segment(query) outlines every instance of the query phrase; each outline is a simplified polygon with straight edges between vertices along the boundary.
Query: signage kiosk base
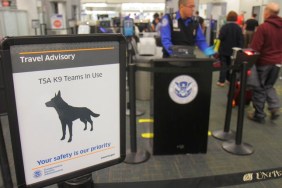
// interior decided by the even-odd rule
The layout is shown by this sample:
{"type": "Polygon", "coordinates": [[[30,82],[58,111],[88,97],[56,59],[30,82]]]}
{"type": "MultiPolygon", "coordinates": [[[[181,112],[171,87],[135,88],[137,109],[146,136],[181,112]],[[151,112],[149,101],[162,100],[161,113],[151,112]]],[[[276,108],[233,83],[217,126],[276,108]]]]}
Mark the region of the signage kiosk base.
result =
{"type": "Polygon", "coordinates": [[[131,164],[137,164],[145,162],[150,158],[150,154],[147,151],[143,150],[137,150],[137,152],[133,152],[127,153],[126,157],[124,161],[124,163],[131,164]]]}
{"type": "Polygon", "coordinates": [[[94,184],[92,178],[92,174],[86,174],[86,175],[76,178],[69,180],[59,184],[58,185],[59,188],[94,188],[94,184]]]}

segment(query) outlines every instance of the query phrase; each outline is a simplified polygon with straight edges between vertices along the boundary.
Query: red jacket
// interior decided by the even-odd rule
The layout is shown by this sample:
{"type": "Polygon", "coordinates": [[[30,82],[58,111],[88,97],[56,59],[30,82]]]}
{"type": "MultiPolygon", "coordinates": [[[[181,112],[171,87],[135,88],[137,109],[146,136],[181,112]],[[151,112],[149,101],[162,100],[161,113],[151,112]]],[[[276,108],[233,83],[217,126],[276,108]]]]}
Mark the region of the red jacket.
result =
{"type": "Polygon", "coordinates": [[[265,22],[258,27],[256,32],[255,33],[252,41],[251,46],[254,50],[259,51],[261,55],[260,56],[257,65],[265,65],[282,64],[282,18],[277,16],[270,16],[269,18],[265,20],[265,22]]]}

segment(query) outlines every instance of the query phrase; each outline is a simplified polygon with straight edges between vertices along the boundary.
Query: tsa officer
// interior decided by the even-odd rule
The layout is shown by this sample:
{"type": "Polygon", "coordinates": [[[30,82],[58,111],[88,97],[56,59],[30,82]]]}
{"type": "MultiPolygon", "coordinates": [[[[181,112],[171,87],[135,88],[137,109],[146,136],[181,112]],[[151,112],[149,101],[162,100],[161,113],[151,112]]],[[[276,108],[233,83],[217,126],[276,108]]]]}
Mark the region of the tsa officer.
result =
{"type": "Polygon", "coordinates": [[[185,45],[192,46],[197,45],[200,50],[206,55],[209,56],[214,54],[213,48],[208,46],[205,37],[201,28],[198,22],[193,17],[193,13],[195,6],[194,0],[178,0],[178,4],[179,10],[172,14],[167,14],[163,17],[162,22],[161,35],[161,39],[163,47],[163,57],[169,57],[172,53],[171,46],[176,45],[185,45]]]}

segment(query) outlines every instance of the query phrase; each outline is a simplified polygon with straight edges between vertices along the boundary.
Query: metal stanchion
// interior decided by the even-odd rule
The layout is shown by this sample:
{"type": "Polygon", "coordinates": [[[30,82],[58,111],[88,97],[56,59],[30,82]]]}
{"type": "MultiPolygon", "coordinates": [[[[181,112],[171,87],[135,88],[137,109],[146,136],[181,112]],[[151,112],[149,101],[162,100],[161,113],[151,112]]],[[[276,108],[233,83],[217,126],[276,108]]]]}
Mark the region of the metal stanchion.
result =
{"type": "Polygon", "coordinates": [[[222,145],[223,149],[233,154],[240,155],[249,155],[253,153],[254,151],[253,147],[249,144],[245,143],[242,143],[243,127],[244,116],[245,102],[245,91],[246,87],[247,71],[247,65],[248,63],[244,61],[241,66],[240,88],[240,96],[238,110],[237,127],[236,134],[236,139],[230,142],[224,142],[222,145]]]}
{"type": "Polygon", "coordinates": [[[136,111],[135,84],[135,77],[136,65],[134,64],[130,64],[128,65],[129,69],[129,78],[128,76],[129,82],[129,91],[130,111],[130,152],[128,153],[127,154],[125,159],[124,162],[130,164],[136,164],[144,162],[148,160],[150,156],[150,155],[147,151],[143,150],[137,150],[137,141],[136,118],[136,111]]]}
{"type": "MultiPolygon", "coordinates": [[[[128,66],[128,65],[132,64],[132,52],[133,48],[130,41],[131,39],[132,38],[127,38],[128,49],[127,51],[128,55],[127,60],[127,68],[128,66]]],[[[135,115],[138,116],[140,116],[144,114],[145,112],[138,109],[135,110],[135,115]]],[[[126,106],[127,107],[126,111],[126,115],[130,116],[130,111],[131,113],[129,101],[126,106]]],[[[128,77],[127,80],[129,80],[128,77]]],[[[134,86],[135,87],[135,83],[134,86]]],[[[135,90],[135,88],[133,89],[135,90]]]]}
{"type": "Polygon", "coordinates": [[[5,92],[4,81],[4,77],[3,75],[4,73],[2,65],[1,56],[0,54],[0,116],[7,115],[7,107],[5,97],[5,92]]]}
{"type": "Polygon", "coordinates": [[[58,187],[61,188],[94,188],[94,184],[92,178],[92,174],[87,174],[83,176],[82,176],[69,180],[66,181],[58,184],[58,187]]]}
{"type": "Polygon", "coordinates": [[[2,98],[1,94],[2,96],[1,92],[4,92],[5,87],[0,85],[0,116],[7,115],[6,110],[7,112],[6,102],[5,104],[6,101],[2,98]]]}
{"type": "Polygon", "coordinates": [[[47,25],[45,24],[40,24],[40,35],[47,35],[47,25]]]}
{"type": "Polygon", "coordinates": [[[13,188],[13,184],[10,171],[8,158],[7,157],[7,153],[4,139],[1,120],[0,118],[0,163],[1,171],[3,182],[3,186],[6,188],[13,188]]]}
{"type": "Polygon", "coordinates": [[[230,130],[231,117],[232,111],[232,102],[234,97],[236,78],[236,71],[234,70],[232,70],[230,81],[230,83],[228,95],[227,107],[226,111],[225,120],[224,130],[217,130],[212,132],[213,137],[217,138],[217,139],[226,141],[227,140],[234,139],[235,134],[234,133],[234,132],[230,130]]]}

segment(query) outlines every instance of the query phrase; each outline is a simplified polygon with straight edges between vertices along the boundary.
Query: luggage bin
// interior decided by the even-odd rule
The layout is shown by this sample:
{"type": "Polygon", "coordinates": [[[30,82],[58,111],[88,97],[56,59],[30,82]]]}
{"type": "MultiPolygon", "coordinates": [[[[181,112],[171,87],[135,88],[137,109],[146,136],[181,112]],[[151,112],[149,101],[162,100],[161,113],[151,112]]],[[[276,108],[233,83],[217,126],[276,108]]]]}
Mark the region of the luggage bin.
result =
{"type": "Polygon", "coordinates": [[[153,102],[154,125],[153,152],[154,155],[185,154],[188,153],[207,153],[207,145],[209,121],[211,95],[212,73],[212,66],[213,60],[208,58],[203,59],[171,58],[162,59],[154,60],[153,63],[154,67],[167,69],[165,72],[158,72],[154,73],[153,83],[154,87],[153,102]]]}

